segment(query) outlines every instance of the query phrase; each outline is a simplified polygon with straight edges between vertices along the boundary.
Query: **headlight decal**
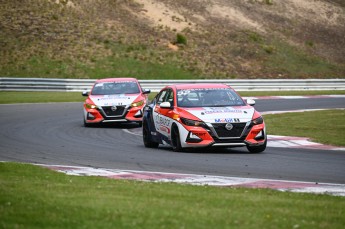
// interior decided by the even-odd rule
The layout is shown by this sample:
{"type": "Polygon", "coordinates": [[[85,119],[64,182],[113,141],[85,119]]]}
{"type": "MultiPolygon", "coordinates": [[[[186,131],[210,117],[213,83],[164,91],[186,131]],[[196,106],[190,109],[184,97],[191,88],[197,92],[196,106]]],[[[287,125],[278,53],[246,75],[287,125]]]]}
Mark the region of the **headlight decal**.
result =
{"type": "Polygon", "coordinates": [[[86,103],[85,106],[87,109],[97,109],[98,107],[94,104],[86,103]]]}
{"type": "Polygon", "coordinates": [[[252,120],[252,124],[255,125],[262,124],[263,123],[263,119],[261,115],[260,117],[256,118],[257,119],[252,120]]]}
{"type": "Polygon", "coordinates": [[[180,117],[180,119],[182,122],[184,124],[188,126],[197,126],[204,127],[207,125],[204,122],[200,121],[193,120],[180,117]]]}
{"type": "Polygon", "coordinates": [[[130,107],[138,107],[143,105],[144,104],[144,100],[140,100],[142,101],[134,102],[130,105],[132,106],[130,107]]]}

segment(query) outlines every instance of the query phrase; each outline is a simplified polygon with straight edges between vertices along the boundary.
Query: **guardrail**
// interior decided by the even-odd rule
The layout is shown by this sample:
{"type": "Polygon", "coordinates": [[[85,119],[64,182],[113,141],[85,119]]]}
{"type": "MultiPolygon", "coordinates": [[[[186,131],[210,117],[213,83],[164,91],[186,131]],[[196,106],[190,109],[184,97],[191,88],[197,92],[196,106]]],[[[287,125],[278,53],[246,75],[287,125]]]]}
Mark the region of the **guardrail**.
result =
{"type": "MultiPolygon", "coordinates": [[[[345,90],[345,79],[237,79],[232,80],[138,80],[143,88],[149,89],[154,92],[158,91],[166,85],[186,83],[221,83],[229,85],[238,91],[275,91],[298,90],[345,90]]],[[[71,91],[78,92],[90,90],[95,80],[93,79],[62,79],[40,78],[14,78],[0,77],[0,91],[71,91]]]]}

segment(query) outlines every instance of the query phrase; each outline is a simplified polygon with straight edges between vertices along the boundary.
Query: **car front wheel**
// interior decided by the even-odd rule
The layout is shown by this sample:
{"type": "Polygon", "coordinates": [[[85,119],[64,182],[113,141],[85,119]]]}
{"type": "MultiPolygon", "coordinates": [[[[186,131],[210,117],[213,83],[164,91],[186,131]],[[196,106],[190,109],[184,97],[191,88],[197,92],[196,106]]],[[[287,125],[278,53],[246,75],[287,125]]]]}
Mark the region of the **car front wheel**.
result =
{"type": "Polygon", "coordinates": [[[266,148],[267,143],[267,139],[266,139],[263,145],[255,146],[249,146],[248,144],[247,148],[250,153],[259,153],[263,152],[266,148]]]}
{"type": "Polygon", "coordinates": [[[180,136],[179,131],[177,126],[175,126],[172,128],[172,132],[171,139],[173,151],[178,152],[182,152],[183,150],[182,146],[181,145],[180,136]]]}
{"type": "Polygon", "coordinates": [[[157,148],[159,145],[159,143],[155,142],[154,143],[151,139],[151,135],[148,127],[146,123],[144,123],[143,128],[143,138],[144,146],[147,148],[157,148]]]}

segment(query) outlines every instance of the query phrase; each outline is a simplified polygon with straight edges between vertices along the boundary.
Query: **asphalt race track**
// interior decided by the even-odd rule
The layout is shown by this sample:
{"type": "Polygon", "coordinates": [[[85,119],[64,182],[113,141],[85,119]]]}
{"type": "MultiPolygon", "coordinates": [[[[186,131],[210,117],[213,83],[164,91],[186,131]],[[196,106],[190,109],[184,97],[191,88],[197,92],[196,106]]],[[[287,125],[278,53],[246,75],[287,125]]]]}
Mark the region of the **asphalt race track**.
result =
{"type": "MultiPolygon", "coordinates": [[[[213,175],[305,181],[335,183],[345,183],[345,152],[328,150],[280,148],[269,147],[262,154],[248,154],[246,148],[220,149],[205,150],[180,153],[173,152],[169,147],[161,147],[157,149],[146,149],[143,145],[141,136],[128,133],[123,129],[133,129],[138,127],[134,124],[122,125],[111,125],[89,128],[84,128],[82,120],[82,103],[53,103],[49,104],[32,104],[0,105],[0,161],[11,161],[35,163],[98,167],[102,168],[198,174],[203,175],[213,175]]],[[[321,98],[316,99],[283,99],[257,100],[256,107],[259,111],[274,111],[302,109],[337,108],[344,108],[345,98],[321,98]]],[[[320,128],[326,124],[320,123],[320,128]]]]}

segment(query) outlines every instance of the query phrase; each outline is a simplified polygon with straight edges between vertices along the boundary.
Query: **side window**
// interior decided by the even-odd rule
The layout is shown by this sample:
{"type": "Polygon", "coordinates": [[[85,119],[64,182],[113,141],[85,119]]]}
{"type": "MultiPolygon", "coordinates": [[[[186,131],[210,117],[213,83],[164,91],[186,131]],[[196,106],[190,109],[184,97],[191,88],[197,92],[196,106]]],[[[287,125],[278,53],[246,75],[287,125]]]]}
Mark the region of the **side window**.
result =
{"type": "Polygon", "coordinates": [[[157,104],[161,104],[163,102],[170,102],[171,106],[172,105],[174,104],[173,100],[174,102],[174,95],[172,90],[170,89],[168,89],[163,91],[158,95],[156,100],[157,104]]]}
{"type": "Polygon", "coordinates": [[[166,97],[165,101],[169,102],[171,105],[172,107],[174,104],[174,94],[172,90],[169,90],[166,97]]]}
{"type": "Polygon", "coordinates": [[[157,97],[157,101],[156,99],[157,104],[162,104],[160,103],[164,102],[164,98],[166,97],[167,91],[168,90],[166,90],[162,91],[157,97]]]}

